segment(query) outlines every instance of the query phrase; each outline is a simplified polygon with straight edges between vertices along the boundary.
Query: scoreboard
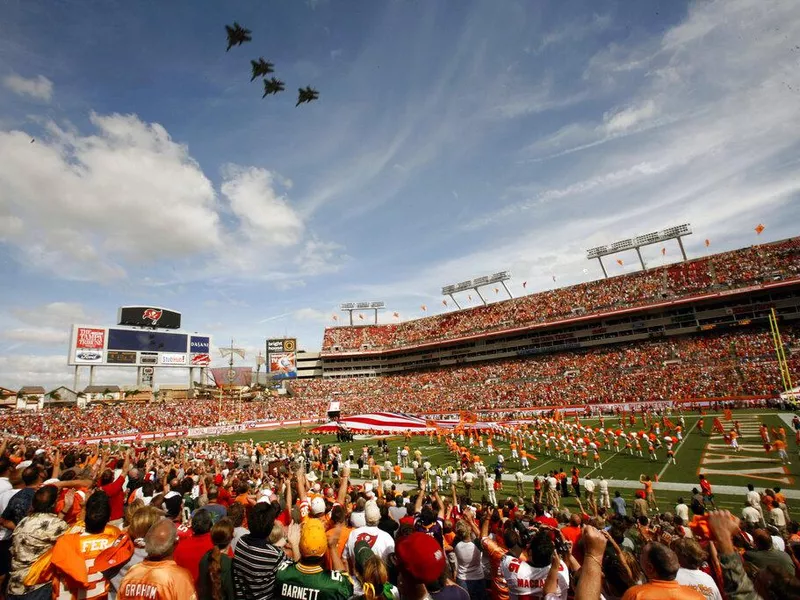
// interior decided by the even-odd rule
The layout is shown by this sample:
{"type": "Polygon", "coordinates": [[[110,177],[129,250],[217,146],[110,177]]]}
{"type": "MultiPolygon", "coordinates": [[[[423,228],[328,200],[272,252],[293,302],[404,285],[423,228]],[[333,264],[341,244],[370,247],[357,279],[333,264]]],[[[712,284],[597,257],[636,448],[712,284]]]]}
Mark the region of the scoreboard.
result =
{"type": "Polygon", "coordinates": [[[68,364],[73,366],[86,365],[142,366],[181,367],[205,367],[211,364],[210,352],[211,336],[204,335],[119,327],[73,325],[69,351],[68,364]]]}

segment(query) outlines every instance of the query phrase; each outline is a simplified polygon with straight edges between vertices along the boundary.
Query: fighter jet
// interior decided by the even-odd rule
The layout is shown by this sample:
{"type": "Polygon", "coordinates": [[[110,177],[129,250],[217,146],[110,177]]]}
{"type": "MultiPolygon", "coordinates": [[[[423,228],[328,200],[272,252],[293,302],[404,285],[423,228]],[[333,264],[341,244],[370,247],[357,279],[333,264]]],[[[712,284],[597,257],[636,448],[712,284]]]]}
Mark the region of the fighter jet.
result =
{"type": "Polygon", "coordinates": [[[305,88],[298,88],[298,100],[295,106],[298,106],[302,103],[309,103],[319,98],[319,92],[309,86],[305,88]]]}
{"type": "Polygon", "coordinates": [[[251,60],[252,71],[251,82],[260,76],[262,77],[274,72],[274,64],[268,61],[267,61],[262,57],[257,60],[251,60]]]}
{"type": "Polygon", "coordinates": [[[226,52],[230,50],[235,45],[239,45],[252,40],[251,31],[240,26],[238,22],[234,22],[233,26],[225,25],[227,34],[228,44],[226,52]]]}
{"type": "Polygon", "coordinates": [[[272,77],[272,78],[264,80],[264,94],[262,95],[262,99],[268,95],[275,94],[285,90],[285,86],[284,82],[272,77]]]}

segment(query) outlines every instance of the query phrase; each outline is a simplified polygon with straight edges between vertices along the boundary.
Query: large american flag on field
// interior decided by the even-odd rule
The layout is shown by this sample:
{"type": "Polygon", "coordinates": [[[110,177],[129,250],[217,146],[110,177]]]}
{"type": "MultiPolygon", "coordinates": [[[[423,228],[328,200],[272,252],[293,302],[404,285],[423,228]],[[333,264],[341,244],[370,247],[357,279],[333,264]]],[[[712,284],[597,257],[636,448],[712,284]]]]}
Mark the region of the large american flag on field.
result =
{"type": "Polygon", "coordinates": [[[425,419],[401,413],[391,412],[378,412],[344,417],[338,421],[332,421],[314,429],[311,433],[335,433],[340,426],[355,432],[386,433],[398,433],[408,431],[420,433],[427,431],[428,427],[425,419]]]}

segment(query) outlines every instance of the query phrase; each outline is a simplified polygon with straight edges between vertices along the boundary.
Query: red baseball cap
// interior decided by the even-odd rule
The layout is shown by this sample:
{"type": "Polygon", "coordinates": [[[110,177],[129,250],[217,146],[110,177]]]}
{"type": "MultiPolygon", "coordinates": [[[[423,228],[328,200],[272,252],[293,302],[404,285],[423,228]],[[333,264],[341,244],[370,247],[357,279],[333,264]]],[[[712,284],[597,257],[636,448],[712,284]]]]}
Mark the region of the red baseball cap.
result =
{"type": "Polygon", "coordinates": [[[217,474],[214,478],[214,484],[218,486],[222,485],[224,480],[223,481],[223,477],[221,474],[217,474]]]}
{"type": "Polygon", "coordinates": [[[436,582],[442,574],[445,566],[445,557],[444,550],[433,537],[421,532],[416,532],[399,540],[396,547],[396,555],[398,559],[398,568],[404,573],[410,576],[419,583],[428,584],[436,582]]]}

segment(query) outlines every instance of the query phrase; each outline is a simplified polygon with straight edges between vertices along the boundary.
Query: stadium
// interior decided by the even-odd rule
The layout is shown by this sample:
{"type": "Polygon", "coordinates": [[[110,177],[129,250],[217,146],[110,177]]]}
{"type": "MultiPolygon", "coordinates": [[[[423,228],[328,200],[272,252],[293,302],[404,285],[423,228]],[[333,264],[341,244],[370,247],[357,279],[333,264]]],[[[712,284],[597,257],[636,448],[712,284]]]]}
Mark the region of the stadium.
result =
{"type": "Polygon", "coordinates": [[[104,2],[4,2],[0,79],[0,266],[5,285],[0,322],[0,600],[800,600],[800,101],[800,3],[796,0],[689,0],[641,2],[311,0],[274,2],[104,2]]]}
{"type": "MultiPolygon", "coordinates": [[[[219,391],[200,391],[193,400],[163,399],[158,402],[96,402],[85,408],[51,407],[37,413],[22,411],[2,416],[5,433],[80,443],[145,441],[232,434],[231,439],[297,439],[311,428],[324,437],[345,430],[366,436],[417,433],[412,445],[426,446],[431,431],[480,431],[541,418],[575,419],[590,426],[623,415],[686,415],[685,431],[693,431],[704,412],[718,418],[727,408],[736,411],[737,420],[779,428],[791,427],[791,419],[777,410],[794,408],[794,399],[785,393],[800,376],[800,237],[630,273],[399,323],[326,327],[320,353],[296,353],[296,377],[278,373],[263,392],[244,394],[227,380],[229,369],[214,369],[219,391]],[[327,422],[335,407],[337,421],[327,422]]],[[[719,440],[690,438],[686,445],[681,440],[682,468],[670,467],[662,450],[656,473],[661,480],[692,483],[700,472],[714,473],[718,482],[734,485],[754,476],[792,487],[796,471],[756,445],[750,463],[737,457],[735,473],[718,467],[705,455],[719,440]]],[[[616,479],[636,481],[647,465],[631,457],[602,453],[616,479]]],[[[294,341],[270,340],[279,364],[296,349],[294,341]]],[[[526,487],[543,467],[559,462],[554,456],[523,468],[526,487]]],[[[456,464],[456,458],[445,455],[435,462],[456,464]]],[[[510,460],[509,468],[521,467],[519,461],[510,460]]],[[[574,464],[566,454],[563,467],[574,464]]]]}

